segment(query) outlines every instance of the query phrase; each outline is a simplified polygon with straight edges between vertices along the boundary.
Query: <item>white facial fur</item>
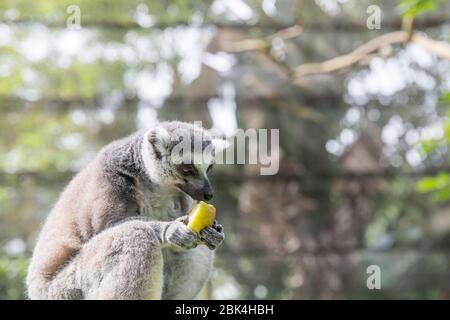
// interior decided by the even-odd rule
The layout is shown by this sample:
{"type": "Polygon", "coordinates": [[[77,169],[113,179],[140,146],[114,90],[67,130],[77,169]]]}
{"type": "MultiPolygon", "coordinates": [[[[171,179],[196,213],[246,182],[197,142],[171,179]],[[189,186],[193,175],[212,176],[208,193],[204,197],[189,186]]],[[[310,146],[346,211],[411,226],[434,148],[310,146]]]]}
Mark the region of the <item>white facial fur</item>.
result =
{"type": "Polygon", "coordinates": [[[229,143],[225,140],[210,137],[209,133],[205,129],[205,137],[211,139],[211,145],[202,152],[184,153],[182,155],[175,153],[170,154],[170,162],[163,163],[157,159],[154,149],[154,145],[161,152],[163,157],[167,159],[166,157],[169,156],[167,149],[170,141],[170,134],[164,127],[156,127],[147,131],[144,136],[141,147],[142,156],[146,172],[151,181],[160,184],[176,184],[181,182],[175,176],[170,174],[173,169],[173,165],[184,163],[187,158],[195,165],[197,169],[203,176],[207,176],[206,170],[214,161],[212,154],[219,153],[229,146],[229,143]],[[153,139],[153,145],[150,143],[149,139],[153,139]],[[164,165],[168,166],[164,169],[164,165]]]}
{"type": "Polygon", "coordinates": [[[221,152],[230,146],[230,143],[227,141],[223,139],[212,139],[212,144],[214,148],[216,154],[221,152]]]}
{"type": "Polygon", "coordinates": [[[145,170],[150,180],[156,183],[160,183],[161,175],[160,176],[161,168],[161,164],[153,159],[155,159],[155,155],[153,151],[153,147],[150,144],[148,137],[150,130],[145,133],[142,143],[141,148],[142,157],[144,164],[145,170]]]}

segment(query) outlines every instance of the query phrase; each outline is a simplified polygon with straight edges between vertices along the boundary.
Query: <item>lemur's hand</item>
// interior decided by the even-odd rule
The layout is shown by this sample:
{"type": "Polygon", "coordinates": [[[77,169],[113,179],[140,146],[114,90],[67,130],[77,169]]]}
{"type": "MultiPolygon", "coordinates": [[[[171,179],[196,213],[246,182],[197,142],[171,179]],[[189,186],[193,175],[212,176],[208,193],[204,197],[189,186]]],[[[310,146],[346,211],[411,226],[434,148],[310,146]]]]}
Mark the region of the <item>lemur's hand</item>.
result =
{"type": "Polygon", "coordinates": [[[165,235],[167,243],[171,243],[186,249],[190,249],[195,248],[198,244],[200,240],[197,234],[189,229],[186,224],[188,216],[183,216],[171,222],[170,223],[166,230],[166,235],[165,235]]]}
{"type": "Polygon", "coordinates": [[[214,250],[222,243],[225,238],[225,234],[224,234],[222,225],[218,224],[216,220],[215,220],[212,227],[205,227],[204,229],[200,231],[200,235],[201,239],[204,243],[210,250],[214,250]]]}

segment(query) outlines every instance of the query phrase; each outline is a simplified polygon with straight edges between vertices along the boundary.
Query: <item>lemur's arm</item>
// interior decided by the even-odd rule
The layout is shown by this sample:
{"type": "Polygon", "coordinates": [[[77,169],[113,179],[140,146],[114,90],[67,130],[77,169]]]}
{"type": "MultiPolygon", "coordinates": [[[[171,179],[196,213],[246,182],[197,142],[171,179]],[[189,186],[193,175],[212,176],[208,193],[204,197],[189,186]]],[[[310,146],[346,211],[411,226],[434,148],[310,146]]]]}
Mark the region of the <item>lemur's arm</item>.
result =
{"type": "Polygon", "coordinates": [[[171,245],[176,245],[184,249],[190,249],[196,247],[201,241],[198,235],[187,227],[186,223],[188,216],[183,216],[171,221],[160,221],[144,216],[134,216],[121,220],[114,225],[126,223],[129,221],[135,221],[137,220],[146,222],[146,225],[153,231],[161,246],[171,245]]]}

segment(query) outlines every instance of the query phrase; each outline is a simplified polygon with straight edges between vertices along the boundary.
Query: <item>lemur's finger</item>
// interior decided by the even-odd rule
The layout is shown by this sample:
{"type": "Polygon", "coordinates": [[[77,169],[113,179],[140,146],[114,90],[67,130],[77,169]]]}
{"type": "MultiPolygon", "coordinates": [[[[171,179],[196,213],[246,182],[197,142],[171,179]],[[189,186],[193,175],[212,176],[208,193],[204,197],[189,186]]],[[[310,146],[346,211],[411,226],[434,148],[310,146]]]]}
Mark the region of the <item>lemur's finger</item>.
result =
{"type": "Polygon", "coordinates": [[[167,235],[168,242],[175,244],[183,248],[190,249],[196,247],[198,244],[200,239],[196,233],[191,231],[185,224],[180,221],[174,221],[169,227],[166,232],[166,237],[167,235]]]}
{"type": "Polygon", "coordinates": [[[200,236],[203,238],[208,239],[212,239],[223,240],[224,236],[225,235],[212,227],[206,227],[200,232],[200,236]]]}
{"type": "Polygon", "coordinates": [[[216,221],[218,220],[214,220],[212,227],[219,232],[223,232],[223,226],[216,221]]]}
{"type": "Polygon", "coordinates": [[[208,243],[209,242],[204,242],[204,243],[210,250],[214,250],[218,247],[214,244],[208,243]]]}
{"type": "Polygon", "coordinates": [[[225,235],[212,227],[205,227],[200,233],[201,238],[206,245],[212,250],[218,247],[223,241],[225,237],[225,235]]]}
{"type": "Polygon", "coordinates": [[[187,215],[183,215],[185,216],[182,216],[176,219],[176,221],[183,222],[181,223],[187,224],[189,220],[189,216],[187,215]]]}
{"type": "Polygon", "coordinates": [[[223,226],[221,224],[217,224],[215,228],[215,231],[216,229],[219,233],[223,233],[223,226]]]}

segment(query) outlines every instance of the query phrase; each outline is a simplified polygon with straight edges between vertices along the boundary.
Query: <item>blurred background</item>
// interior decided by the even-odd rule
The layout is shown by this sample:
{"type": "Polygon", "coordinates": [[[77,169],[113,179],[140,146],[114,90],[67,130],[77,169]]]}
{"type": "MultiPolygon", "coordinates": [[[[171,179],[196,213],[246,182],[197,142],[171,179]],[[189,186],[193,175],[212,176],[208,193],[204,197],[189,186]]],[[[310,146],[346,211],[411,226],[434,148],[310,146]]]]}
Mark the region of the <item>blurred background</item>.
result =
{"type": "Polygon", "coordinates": [[[212,177],[220,221],[224,223],[227,239],[217,253],[216,270],[201,297],[211,299],[347,299],[409,298],[444,299],[450,298],[450,183],[448,147],[450,139],[449,105],[450,101],[450,2],[435,0],[366,1],[346,0],[224,0],[205,1],[101,0],[22,0],[0,1],[0,299],[25,299],[24,276],[39,228],[59,194],[73,175],[106,143],[162,120],[202,120],[205,126],[217,128],[230,137],[238,128],[280,128],[280,173],[272,176],[261,176],[255,165],[218,165],[212,177]],[[370,264],[381,267],[381,290],[369,290],[366,284],[370,264]]]}

